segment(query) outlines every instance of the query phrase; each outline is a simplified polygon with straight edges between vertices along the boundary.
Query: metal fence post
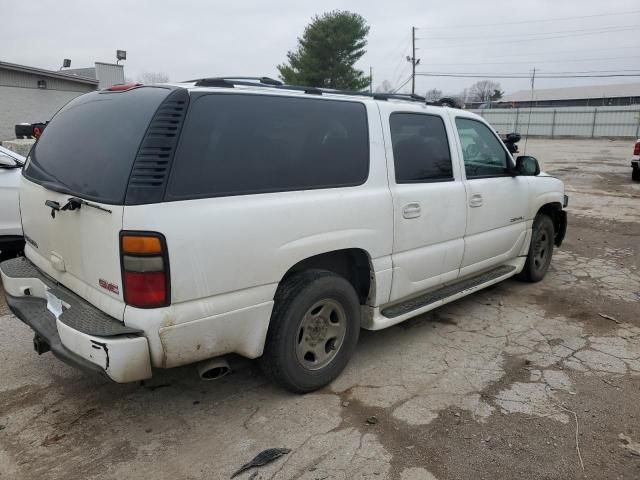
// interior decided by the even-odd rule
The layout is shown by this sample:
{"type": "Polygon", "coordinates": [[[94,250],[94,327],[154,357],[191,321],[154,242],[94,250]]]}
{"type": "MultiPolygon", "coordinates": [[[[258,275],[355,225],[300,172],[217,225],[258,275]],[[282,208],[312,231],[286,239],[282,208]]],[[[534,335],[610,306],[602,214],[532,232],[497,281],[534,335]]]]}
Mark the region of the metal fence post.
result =
{"type": "Polygon", "coordinates": [[[516,112],[515,125],[514,132],[518,132],[519,113],[520,109],[521,108],[516,108],[516,112]]]}
{"type": "Polygon", "coordinates": [[[594,112],[592,126],[591,134],[591,138],[594,138],[596,124],[597,112],[598,111],[597,107],[594,107],[594,112]]]}
{"type": "Polygon", "coordinates": [[[553,139],[555,134],[556,116],[557,111],[558,110],[554,109],[552,115],[551,134],[551,138],[553,139]]]}

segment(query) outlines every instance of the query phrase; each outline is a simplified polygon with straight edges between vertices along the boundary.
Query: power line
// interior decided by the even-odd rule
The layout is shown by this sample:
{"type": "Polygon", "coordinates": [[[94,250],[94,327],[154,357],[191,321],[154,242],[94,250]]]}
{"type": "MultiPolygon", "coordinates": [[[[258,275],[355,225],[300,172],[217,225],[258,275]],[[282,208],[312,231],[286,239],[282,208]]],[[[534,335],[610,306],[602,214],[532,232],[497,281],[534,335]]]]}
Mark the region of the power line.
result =
{"type": "MultiPolygon", "coordinates": [[[[640,10],[631,10],[629,11],[625,11],[617,12],[575,16],[560,17],[534,20],[529,20],[514,22],[509,19],[505,19],[504,22],[487,24],[478,24],[456,25],[455,28],[487,27],[496,26],[517,25],[535,23],[544,23],[568,20],[614,16],[633,14],[640,13],[640,10]]],[[[448,30],[452,27],[423,27],[431,31],[436,30],[448,30]]]]}
{"type": "Polygon", "coordinates": [[[404,82],[398,87],[394,89],[393,90],[391,93],[396,93],[406,85],[410,82],[413,77],[411,75],[410,78],[409,76],[405,82],[404,82]]]}
{"type": "MultiPolygon", "coordinates": [[[[429,62],[430,66],[448,66],[471,65],[469,66],[478,65],[513,65],[520,64],[527,65],[545,63],[573,63],[595,61],[602,61],[638,58],[640,58],[640,54],[635,56],[609,57],[596,57],[577,59],[542,60],[517,61],[509,62],[478,62],[472,63],[460,62],[438,63],[429,62]]],[[[634,48],[640,48],[640,47],[631,47],[634,48]]]]}
{"type": "MultiPolygon", "coordinates": [[[[598,70],[576,71],[555,71],[543,73],[541,74],[550,76],[555,75],[593,74],[619,74],[632,72],[640,74],[640,69],[611,69],[609,70],[598,70]]],[[[531,72],[476,72],[472,71],[462,72],[450,72],[432,71],[425,73],[434,74],[451,74],[472,75],[522,75],[531,76],[531,72]]],[[[539,77],[540,75],[540,70],[536,69],[539,77]]]]}
{"type": "MultiPolygon", "coordinates": [[[[510,34],[502,35],[482,35],[483,38],[510,38],[514,37],[519,38],[523,36],[537,37],[555,34],[561,34],[580,33],[584,32],[589,33],[589,32],[596,33],[606,33],[620,29],[626,29],[628,28],[633,29],[637,28],[637,25],[618,25],[616,26],[596,27],[587,29],[567,30],[552,31],[533,33],[510,34]]],[[[428,37],[422,38],[429,40],[446,40],[469,39],[469,36],[454,36],[452,37],[428,37]]]]}
{"type": "MultiPolygon", "coordinates": [[[[596,35],[612,33],[619,33],[627,31],[635,31],[639,27],[629,27],[613,31],[613,30],[586,33],[582,33],[562,35],[557,35],[524,39],[520,38],[512,39],[507,42],[511,43],[522,43],[536,41],[576,37],[596,35]]],[[[495,40],[497,41],[483,42],[475,42],[462,44],[446,45],[438,46],[437,49],[475,46],[479,46],[495,44],[504,44],[505,40],[495,40]]]]}
{"type": "MultiPolygon", "coordinates": [[[[420,76],[437,77],[471,78],[498,78],[507,79],[512,78],[516,79],[521,78],[531,78],[531,75],[513,74],[504,74],[500,73],[496,74],[491,73],[477,74],[446,73],[416,72],[416,75],[420,76]]],[[[640,77],[640,73],[634,74],[612,74],[580,75],[553,75],[549,74],[541,75],[537,75],[537,78],[544,78],[548,79],[555,78],[601,78],[624,77],[640,77]]]]}
{"type": "MultiPolygon", "coordinates": [[[[495,59],[510,58],[514,57],[518,58],[529,57],[533,56],[554,54],[563,53],[572,54],[579,53],[583,53],[586,51],[584,49],[578,50],[573,49],[571,50],[557,50],[555,49],[551,51],[542,51],[526,53],[522,53],[503,55],[495,55],[487,58],[488,60],[495,59]]],[[[631,46],[620,46],[604,48],[589,48],[588,51],[589,53],[599,51],[607,51],[614,50],[616,51],[630,49],[636,50],[640,49],[640,45],[635,45],[631,46]]],[[[477,54],[473,58],[477,58],[477,54]]]]}

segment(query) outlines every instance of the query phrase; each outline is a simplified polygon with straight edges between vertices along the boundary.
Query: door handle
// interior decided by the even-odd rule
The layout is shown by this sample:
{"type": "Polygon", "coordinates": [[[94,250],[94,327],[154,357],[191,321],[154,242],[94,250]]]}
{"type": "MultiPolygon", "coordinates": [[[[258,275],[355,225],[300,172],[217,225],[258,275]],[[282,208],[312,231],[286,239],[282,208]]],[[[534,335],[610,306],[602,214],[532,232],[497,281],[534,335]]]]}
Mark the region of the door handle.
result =
{"type": "Polygon", "coordinates": [[[421,208],[419,203],[415,202],[414,203],[410,203],[404,206],[402,211],[404,219],[410,219],[419,217],[421,214],[421,208]]]}
{"type": "Polygon", "coordinates": [[[481,194],[477,193],[476,194],[472,194],[469,201],[469,206],[473,208],[482,206],[483,204],[483,198],[481,194]]]}

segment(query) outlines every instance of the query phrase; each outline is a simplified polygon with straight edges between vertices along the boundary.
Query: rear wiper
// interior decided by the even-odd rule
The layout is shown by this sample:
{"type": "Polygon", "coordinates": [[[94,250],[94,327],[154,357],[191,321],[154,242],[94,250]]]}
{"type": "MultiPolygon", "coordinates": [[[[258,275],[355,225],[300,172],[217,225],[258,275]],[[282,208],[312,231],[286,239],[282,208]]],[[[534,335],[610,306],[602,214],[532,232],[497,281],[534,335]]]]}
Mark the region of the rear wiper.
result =
{"type": "Polygon", "coordinates": [[[81,208],[82,205],[104,211],[111,214],[112,211],[101,206],[87,201],[83,199],[76,197],[72,197],[68,199],[67,203],[60,207],[60,203],[52,200],[45,200],[45,206],[51,208],[51,215],[54,219],[57,211],[73,211],[81,208]]]}

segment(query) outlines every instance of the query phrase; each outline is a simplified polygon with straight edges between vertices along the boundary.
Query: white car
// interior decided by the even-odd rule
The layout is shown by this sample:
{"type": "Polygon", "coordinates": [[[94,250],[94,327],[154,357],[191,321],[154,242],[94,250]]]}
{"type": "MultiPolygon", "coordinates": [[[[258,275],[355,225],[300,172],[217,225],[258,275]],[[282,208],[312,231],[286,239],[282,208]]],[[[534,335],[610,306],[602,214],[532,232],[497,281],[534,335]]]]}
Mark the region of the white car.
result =
{"type": "Polygon", "coordinates": [[[24,244],[19,208],[19,184],[22,167],[26,158],[12,151],[0,146],[0,255],[4,257],[8,255],[12,255],[21,251],[24,244]]]}
{"type": "MultiPolygon", "coordinates": [[[[40,354],[48,350],[73,365],[102,373],[120,383],[150,378],[153,368],[168,368],[198,362],[202,378],[218,378],[230,369],[224,356],[232,353],[260,361],[269,377],[294,392],[307,392],[324,386],[338,376],[355,350],[360,329],[380,330],[516,275],[527,281],[541,281],[566,231],[566,198],[562,181],[540,172],[536,158],[520,156],[515,162],[494,130],[480,117],[467,111],[427,105],[415,97],[386,94],[358,94],[284,85],[272,79],[211,79],[161,86],[119,86],[77,97],[56,114],[31,152],[22,179],[20,200],[27,256],[0,264],[7,301],[12,311],[36,332],[35,347],[40,354]]],[[[389,345],[390,354],[402,346],[389,345]]]]}

